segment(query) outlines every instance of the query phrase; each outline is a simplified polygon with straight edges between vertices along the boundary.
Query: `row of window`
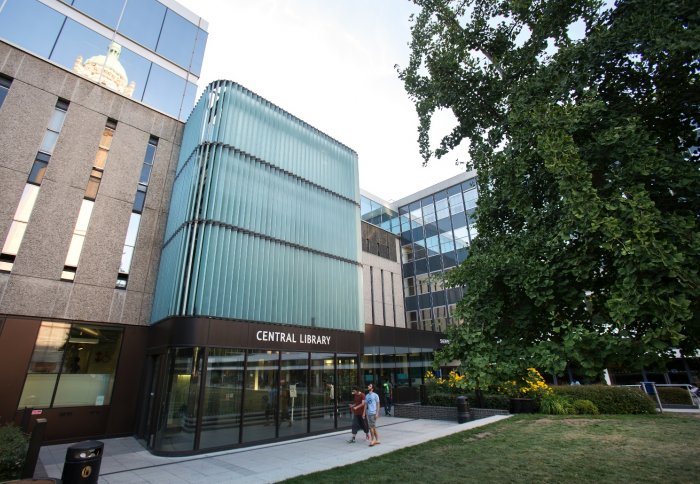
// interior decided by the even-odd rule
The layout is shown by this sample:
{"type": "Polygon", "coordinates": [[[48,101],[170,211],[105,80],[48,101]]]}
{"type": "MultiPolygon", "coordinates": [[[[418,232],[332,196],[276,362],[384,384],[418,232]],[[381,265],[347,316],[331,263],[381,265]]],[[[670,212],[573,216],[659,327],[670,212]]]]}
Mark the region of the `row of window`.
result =
{"type": "MultiPolygon", "coordinates": [[[[46,170],[62,128],[69,105],[68,101],[59,99],[50,119],[9,230],[0,255],[0,272],[11,272],[34,208],[46,170]]],[[[95,202],[103,175],[117,124],[116,120],[108,119],[100,140],[73,233],[61,275],[61,280],[74,281],[84,242],[86,236],[95,202]]],[[[155,157],[158,138],[152,135],[147,146],[124,245],[115,287],[121,289],[126,288],[142,212],[155,157]]],[[[1,84],[9,87],[10,82],[1,84]]]]}
{"type": "Polygon", "coordinates": [[[122,338],[123,329],[119,328],[51,322],[42,322],[30,363],[18,408],[43,408],[74,406],[101,406],[110,404],[113,384],[122,338]]]}
{"type": "Polygon", "coordinates": [[[371,314],[371,323],[387,326],[390,321],[394,327],[397,323],[396,298],[394,284],[394,273],[390,272],[386,272],[382,269],[379,269],[379,287],[376,287],[375,282],[376,267],[369,266],[370,276],[371,314]],[[389,284],[391,288],[391,293],[387,294],[385,282],[389,284]],[[377,308],[375,302],[381,300],[381,308],[377,308]],[[387,306],[389,301],[390,307],[387,306]]]}
{"type": "Polygon", "coordinates": [[[455,315],[456,308],[456,304],[451,304],[447,306],[434,306],[436,307],[408,311],[406,312],[407,322],[407,328],[414,329],[446,333],[448,326],[459,323],[455,315]]]}

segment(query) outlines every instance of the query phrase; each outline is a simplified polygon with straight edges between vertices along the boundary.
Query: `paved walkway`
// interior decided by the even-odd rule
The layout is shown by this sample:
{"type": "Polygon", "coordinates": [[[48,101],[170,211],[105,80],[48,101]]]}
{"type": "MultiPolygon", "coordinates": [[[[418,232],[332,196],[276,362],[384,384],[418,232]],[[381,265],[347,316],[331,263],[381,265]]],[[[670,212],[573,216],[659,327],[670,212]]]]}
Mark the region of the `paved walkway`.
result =
{"type": "MultiPolygon", "coordinates": [[[[186,457],[159,457],[151,454],[135,439],[131,437],[101,440],[105,445],[99,480],[100,484],[136,483],[269,483],[361,461],[376,456],[507,418],[509,416],[495,416],[459,424],[455,422],[382,417],[378,421],[378,431],[382,444],[370,448],[360,431],[357,443],[348,444],[349,430],[294,440],[186,457]]],[[[35,477],[47,477],[57,478],[61,476],[66,449],[71,444],[62,444],[42,447],[35,477]]]]}

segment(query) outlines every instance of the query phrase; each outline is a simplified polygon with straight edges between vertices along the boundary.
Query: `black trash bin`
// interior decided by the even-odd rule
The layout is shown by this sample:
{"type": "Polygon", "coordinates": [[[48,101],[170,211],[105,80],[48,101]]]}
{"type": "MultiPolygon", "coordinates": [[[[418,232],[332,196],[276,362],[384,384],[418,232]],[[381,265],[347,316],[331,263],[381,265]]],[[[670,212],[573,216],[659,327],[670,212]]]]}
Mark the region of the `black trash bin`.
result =
{"type": "Polygon", "coordinates": [[[98,482],[99,473],[104,445],[101,441],[84,441],[72,445],[67,448],[64,466],[61,479],[63,484],[90,484],[98,482]]]}
{"type": "Polygon", "coordinates": [[[469,419],[469,414],[467,400],[466,396],[458,396],[456,403],[458,415],[458,424],[466,423],[469,419]]]}

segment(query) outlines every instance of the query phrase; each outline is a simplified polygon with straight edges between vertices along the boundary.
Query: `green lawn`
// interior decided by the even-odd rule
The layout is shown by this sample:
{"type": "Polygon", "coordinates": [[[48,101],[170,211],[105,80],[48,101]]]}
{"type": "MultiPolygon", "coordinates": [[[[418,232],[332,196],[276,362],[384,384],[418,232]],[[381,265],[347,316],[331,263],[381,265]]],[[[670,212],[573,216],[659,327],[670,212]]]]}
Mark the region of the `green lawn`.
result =
{"type": "Polygon", "coordinates": [[[358,480],[376,482],[477,483],[566,483],[573,482],[618,483],[683,483],[700,482],[700,414],[664,414],[660,415],[588,416],[573,417],[569,416],[522,415],[358,463],[285,481],[289,483],[348,483],[358,480]]]}

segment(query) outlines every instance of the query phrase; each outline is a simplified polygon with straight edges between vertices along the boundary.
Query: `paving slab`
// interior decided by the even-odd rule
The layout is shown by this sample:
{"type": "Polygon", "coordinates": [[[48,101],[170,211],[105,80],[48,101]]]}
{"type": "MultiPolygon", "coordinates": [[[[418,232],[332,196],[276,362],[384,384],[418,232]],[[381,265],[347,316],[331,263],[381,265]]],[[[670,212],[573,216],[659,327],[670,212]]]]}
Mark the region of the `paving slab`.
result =
{"type": "MultiPolygon", "coordinates": [[[[362,434],[358,434],[356,443],[346,443],[351,434],[348,430],[255,446],[245,447],[187,457],[164,457],[152,455],[133,437],[100,440],[105,444],[99,479],[100,484],[182,483],[187,484],[236,482],[241,483],[269,483],[357,462],[469,429],[486,425],[510,417],[500,415],[459,424],[447,421],[382,417],[378,421],[378,433],[382,444],[370,447],[362,434]]],[[[60,478],[66,449],[71,443],[42,447],[35,477],[60,478]]]]}

